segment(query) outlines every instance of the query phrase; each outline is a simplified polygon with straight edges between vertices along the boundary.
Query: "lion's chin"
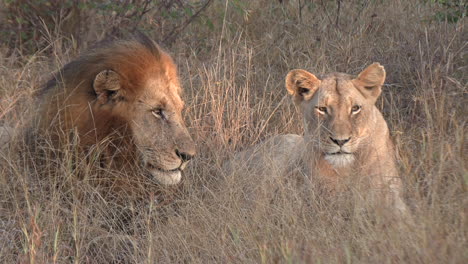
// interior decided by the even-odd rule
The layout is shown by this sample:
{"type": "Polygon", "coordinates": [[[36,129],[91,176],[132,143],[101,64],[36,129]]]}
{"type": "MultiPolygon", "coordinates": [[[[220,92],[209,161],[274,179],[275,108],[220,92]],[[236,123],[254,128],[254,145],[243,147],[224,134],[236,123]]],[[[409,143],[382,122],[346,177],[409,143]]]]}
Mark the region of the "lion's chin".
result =
{"type": "Polygon", "coordinates": [[[337,168],[344,167],[349,165],[353,162],[355,158],[353,154],[349,153],[334,153],[332,154],[327,154],[323,157],[334,167],[337,168]]]}
{"type": "Polygon", "coordinates": [[[166,185],[173,185],[177,184],[181,181],[182,175],[180,170],[162,171],[164,170],[155,169],[151,169],[150,172],[151,174],[154,178],[156,180],[161,184],[166,185]]]}

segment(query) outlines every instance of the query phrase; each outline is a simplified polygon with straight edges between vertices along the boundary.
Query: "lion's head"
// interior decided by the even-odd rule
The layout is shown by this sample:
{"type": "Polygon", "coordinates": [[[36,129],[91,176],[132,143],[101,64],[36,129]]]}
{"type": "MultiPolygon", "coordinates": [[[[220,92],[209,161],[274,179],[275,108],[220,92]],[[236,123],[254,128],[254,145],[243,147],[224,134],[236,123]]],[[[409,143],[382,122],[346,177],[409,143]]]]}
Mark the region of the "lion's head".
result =
{"type": "Polygon", "coordinates": [[[327,74],[322,80],[304,70],[293,70],[286,76],[286,87],[289,93],[293,95],[295,104],[300,108],[304,116],[305,136],[309,138],[308,143],[314,145],[316,149],[320,150],[321,154],[332,166],[337,168],[351,164],[367,144],[379,144],[369,140],[376,129],[376,125],[383,121],[382,125],[386,127],[385,121],[380,117],[380,113],[374,104],[381,92],[381,87],[385,79],[385,70],[380,64],[374,63],[368,67],[355,78],[351,75],[340,73],[327,74]]]}
{"type": "Polygon", "coordinates": [[[40,129],[64,131],[76,128],[82,146],[87,147],[106,139],[111,141],[113,152],[125,153],[126,157],[120,160],[132,158],[160,183],[167,184],[177,184],[181,179],[181,172],[187,162],[195,155],[195,145],[188,132],[182,117],[184,103],[181,98],[182,89],[178,79],[176,66],[170,56],[159,48],[153,41],[141,35],[133,39],[104,43],[68,64],[56,74],[43,90],[41,107],[38,116],[40,129]]]}

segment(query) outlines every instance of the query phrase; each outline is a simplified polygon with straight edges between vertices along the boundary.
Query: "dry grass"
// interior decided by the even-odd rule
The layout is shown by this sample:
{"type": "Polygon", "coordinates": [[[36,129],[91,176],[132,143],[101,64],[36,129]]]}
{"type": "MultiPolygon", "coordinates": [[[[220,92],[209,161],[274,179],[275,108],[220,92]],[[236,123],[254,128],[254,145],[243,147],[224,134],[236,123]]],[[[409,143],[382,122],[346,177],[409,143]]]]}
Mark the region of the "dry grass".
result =
{"type": "MultiPolygon", "coordinates": [[[[49,169],[41,172],[29,162],[28,153],[19,151],[21,143],[0,156],[0,263],[211,263],[465,263],[468,259],[467,243],[468,221],[466,118],[468,113],[467,82],[467,44],[466,17],[454,24],[432,19],[436,6],[418,1],[343,1],[338,17],[335,2],[327,4],[316,0],[314,10],[298,10],[299,1],[264,1],[246,3],[241,13],[230,4],[214,3],[206,12],[216,22],[213,30],[193,24],[170,49],[179,66],[185,89],[186,119],[198,147],[198,156],[190,165],[181,186],[175,190],[162,190],[165,202],[148,197],[143,201],[133,200],[122,202],[89,183],[96,173],[108,174],[113,172],[96,172],[98,166],[75,154],[72,146],[61,159],[51,156],[41,162],[49,169]],[[303,68],[318,74],[334,71],[356,73],[375,60],[386,66],[388,78],[378,105],[387,119],[401,156],[401,172],[405,187],[405,198],[411,208],[414,224],[399,222],[378,209],[365,214],[356,209],[367,205],[357,189],[332,200],[322,197],[308,177],[298,182],[284,175],[268,183],[268,188],[256,185],[258,176],[238,172],[227,176],[220,167],[233,151],[241,150],[274,134],[301,133],[301,120],[286,94],[283,78],[290,69],[303,68]],[[254,201],[245,201],[245,192],[254,188],[260,190],[254,201]],[[77,174],[89,176],[78,181],[77,174]]],[[[49,33],[50,47],[31,56],[0,55],[0,122],[21,128],[34,111],[33,92],[54,71],[76,54],[74,48],[64,49],[59,36],[49,33]]]]}

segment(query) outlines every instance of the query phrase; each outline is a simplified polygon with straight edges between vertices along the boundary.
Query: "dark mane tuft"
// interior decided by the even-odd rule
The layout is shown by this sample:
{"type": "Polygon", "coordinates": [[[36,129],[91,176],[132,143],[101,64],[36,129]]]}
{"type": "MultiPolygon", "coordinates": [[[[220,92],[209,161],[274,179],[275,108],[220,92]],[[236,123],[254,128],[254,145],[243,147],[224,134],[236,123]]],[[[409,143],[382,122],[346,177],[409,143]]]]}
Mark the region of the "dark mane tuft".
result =
{"type": "Polygon", "coordinates": [[[138,31],[134,34],[133,38],[148,49],[155,57],[159,58],[160,56],[160,47],[151,39],[140,31],[138,31]]]}
{"type": "Polygon", "coordinates": [[[47,93],[55,87],[61,85],[65,88],[79,87],[86,87],[88,93],[92,93],[92,82],[97,73],[104,70],[109,69],[113,70],[119,73],[128,84],[128,90],[137,89],[138,84],[148,76],[164,70],[167,61],[164,57],[164,53],[155,42],[141,32],[137,32],[131,37],[126,39],[116,40],[104,40],[98,43],[74,60],[70,62],[57,72],[53,76],[50,80],[43,85],[42,89],[37,93],[40,95],[47,93]]]}

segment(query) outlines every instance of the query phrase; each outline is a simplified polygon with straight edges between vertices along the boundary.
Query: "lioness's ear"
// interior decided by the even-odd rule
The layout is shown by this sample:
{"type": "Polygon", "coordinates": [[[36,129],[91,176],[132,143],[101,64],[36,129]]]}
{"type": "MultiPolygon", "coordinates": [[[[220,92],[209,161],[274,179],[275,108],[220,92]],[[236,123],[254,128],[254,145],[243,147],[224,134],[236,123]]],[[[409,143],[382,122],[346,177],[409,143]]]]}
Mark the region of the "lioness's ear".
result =
{"type": "Polygon", "coordinates": [[[116,92],[120,90],[121,86],[120,81],[120,76],[115,72],[111,70],[105,70],[98,73],[95,78],[93,83],[93,87],[98,97],[97,98],[99,103],[104,104],[108,102],[110,97],[116,94],[116,92]]]}
{"type": "Polygon", "coordinates": [[[352,81],[357,88],[365,97],[375,101],[381,93],[381,87],[385,80],[386,73],[384,67],[377,63],[373,63],[365,69],[359,74],[357,78],[352,81]]]}
{"type": "Polygon", "coordinates": [[[321,82],[316,76],[312,74],[307,71],[299,69],[297,69],[289,72],[286,78],[286,88],[293,97],[295,104],[298,104],[305,100],[310,100],[313,96],[317,90],[321,82]]]}

